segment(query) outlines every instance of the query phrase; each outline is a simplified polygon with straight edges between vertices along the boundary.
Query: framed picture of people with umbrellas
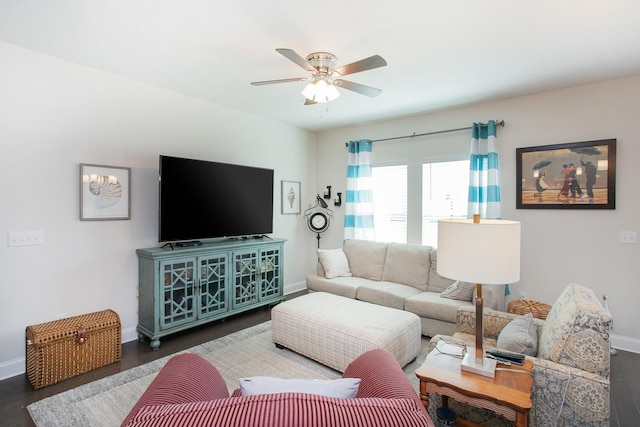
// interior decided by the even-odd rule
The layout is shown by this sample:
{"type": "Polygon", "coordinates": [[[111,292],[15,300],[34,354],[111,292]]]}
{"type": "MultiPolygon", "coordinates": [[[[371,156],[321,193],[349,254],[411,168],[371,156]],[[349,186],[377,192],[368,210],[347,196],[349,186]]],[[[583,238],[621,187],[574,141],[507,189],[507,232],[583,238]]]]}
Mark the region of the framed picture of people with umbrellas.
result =
{"type": "Polygon", "coordinates": [[[516,208],[521,209],[615,209],[616,147],[616,139],[599,140],[520,148],[516,148],[516,167],[517,181],[516,208]]]}

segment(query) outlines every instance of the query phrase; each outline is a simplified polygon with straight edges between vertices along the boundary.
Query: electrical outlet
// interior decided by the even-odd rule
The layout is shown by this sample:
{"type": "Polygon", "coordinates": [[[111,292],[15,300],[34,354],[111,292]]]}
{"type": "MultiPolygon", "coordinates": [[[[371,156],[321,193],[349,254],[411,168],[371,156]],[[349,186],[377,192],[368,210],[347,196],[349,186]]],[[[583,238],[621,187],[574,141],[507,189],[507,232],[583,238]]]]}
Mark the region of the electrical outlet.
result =
{"type": "Polygon", "coordinates": [[[526,299],[526,292],[521,291],[520,293],[519,291],[519,299],[522,300],[526,299]]]}
{"type": "Polygon", "coordinates": [[[625,244],[636,244],[637,242],[637,233],[634,231],[620,231],[619,236],[619,242],[625,244]]]}

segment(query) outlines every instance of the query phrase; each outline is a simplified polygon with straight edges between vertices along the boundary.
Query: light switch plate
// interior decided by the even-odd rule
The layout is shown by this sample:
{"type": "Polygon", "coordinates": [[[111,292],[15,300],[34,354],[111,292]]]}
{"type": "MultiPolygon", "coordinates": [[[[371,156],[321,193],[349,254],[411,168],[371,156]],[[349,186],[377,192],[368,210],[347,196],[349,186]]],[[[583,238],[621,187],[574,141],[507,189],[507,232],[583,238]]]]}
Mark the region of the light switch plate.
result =
{"type": "Polygon", "coordinates": [[[17,231],[13,232],[8,232],[8,246],[21,246],[42,245],[44,242],[44,235],[43,231],[17,231]]]}

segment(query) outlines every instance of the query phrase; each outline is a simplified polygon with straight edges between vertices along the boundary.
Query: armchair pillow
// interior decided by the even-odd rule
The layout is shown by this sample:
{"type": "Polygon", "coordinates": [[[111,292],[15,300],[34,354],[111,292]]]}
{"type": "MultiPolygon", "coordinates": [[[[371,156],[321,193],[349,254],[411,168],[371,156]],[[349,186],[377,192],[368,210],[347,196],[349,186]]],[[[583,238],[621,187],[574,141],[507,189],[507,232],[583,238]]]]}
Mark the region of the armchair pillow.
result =
{"type": "Polygon", "coordinates": [[[497,346],[508,351],[519,353],[531,356],[535,356],[537,352],[537,329],[534,323],[532,314],[529,313],[519,318],[513,320],[503,328],[498,337],[497,342],[497,346]]]}

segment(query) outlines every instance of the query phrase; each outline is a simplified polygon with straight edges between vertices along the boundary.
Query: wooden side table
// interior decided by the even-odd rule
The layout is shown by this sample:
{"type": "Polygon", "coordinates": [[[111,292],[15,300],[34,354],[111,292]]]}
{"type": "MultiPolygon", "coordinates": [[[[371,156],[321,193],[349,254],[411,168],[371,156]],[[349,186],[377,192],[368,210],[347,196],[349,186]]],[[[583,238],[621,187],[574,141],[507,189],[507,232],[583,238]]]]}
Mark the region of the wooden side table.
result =
{"type": "MultiPolygon", "coordinates": [[[[531,407],[531,393],[533,382],[531,361],[525,360],[524,366],[511,366],[499,364],[494,379],[460,370],[461,359],[433,350],[427,357],[422,366],[416,370],[416,374],[420,381],[420,397],[427,409],[429,404],[429,393],[437,393],[442,396],[443,406],[447,406],[449,397],[476,407],[485,408],[505,417],[519,427],[527,427],[529,423],[529,414],[531,407]]],[[[468,422],[459,422],[460,425],[476,425],[468,422]]],[[[473,348],[467,350],[473,352],[473,348]]]]}

